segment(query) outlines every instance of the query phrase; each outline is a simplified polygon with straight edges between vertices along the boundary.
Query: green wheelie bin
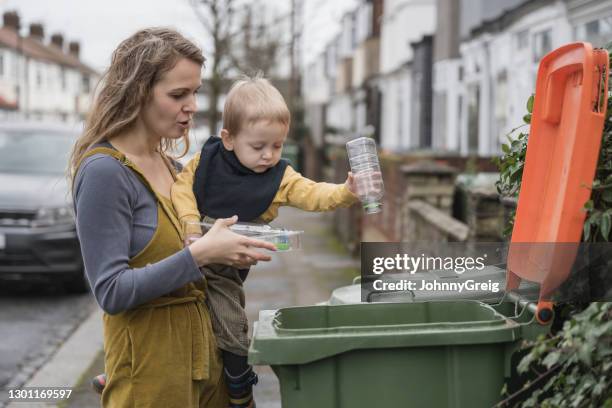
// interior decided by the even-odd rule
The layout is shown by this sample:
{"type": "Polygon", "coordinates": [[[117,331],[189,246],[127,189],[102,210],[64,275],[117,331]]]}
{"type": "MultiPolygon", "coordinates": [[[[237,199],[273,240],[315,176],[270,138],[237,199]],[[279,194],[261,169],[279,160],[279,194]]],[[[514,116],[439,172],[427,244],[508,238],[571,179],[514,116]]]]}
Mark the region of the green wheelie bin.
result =
{"type": "Polygon", "coordinates": [[[535,306],[518,300],[491,306],[478,301],[440,301],[413,303],[390,303],[295,307],[260,313],[249,355],[250,363],[271,365],[280,382],[283,407],[299,408],[397,407],[489,407],[499,400],[505,377],[510,375],[510,356],[523,339],[532,339],[548,330],[548,326],[537,323],[534,318],[535,306]]]}

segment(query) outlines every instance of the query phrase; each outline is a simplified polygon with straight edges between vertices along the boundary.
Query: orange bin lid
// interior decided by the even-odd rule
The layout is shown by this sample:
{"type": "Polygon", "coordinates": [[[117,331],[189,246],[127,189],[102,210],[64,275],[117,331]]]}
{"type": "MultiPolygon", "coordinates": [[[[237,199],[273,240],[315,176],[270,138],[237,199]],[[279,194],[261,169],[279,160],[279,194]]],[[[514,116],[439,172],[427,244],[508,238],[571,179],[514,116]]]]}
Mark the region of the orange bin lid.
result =
{"type": "Polygon", "coordinates": [[[598,159],[607,104],[608,54],[606,50],[594,50],[589,43],[573,43],[561,47],[547,54],[540,62],[537,79],[535,97],[522,180],[508,259],[507,291],[516,289],[522,278],[540,284],[540,304],[550,306],[549,299],[555,289],[566,280],[571,270],[581,237],[586,214],[583,208],[590,196],[598,159]]]}

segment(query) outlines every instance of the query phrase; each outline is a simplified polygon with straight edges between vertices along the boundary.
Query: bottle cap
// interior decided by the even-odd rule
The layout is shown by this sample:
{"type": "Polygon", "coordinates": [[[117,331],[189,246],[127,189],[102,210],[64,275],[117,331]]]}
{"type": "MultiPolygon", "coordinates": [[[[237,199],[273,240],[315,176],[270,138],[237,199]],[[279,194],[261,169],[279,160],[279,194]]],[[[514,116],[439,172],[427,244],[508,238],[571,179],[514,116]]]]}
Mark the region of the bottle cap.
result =
{"type": "Polygon", "coordinates": [[[381,212],[382,208],[380,207],[382,207],[381,203],[376,202],[374,203],[364,203],[363,205],[364,211],[365,209],[366,214],[375,214],[381,212]]]}

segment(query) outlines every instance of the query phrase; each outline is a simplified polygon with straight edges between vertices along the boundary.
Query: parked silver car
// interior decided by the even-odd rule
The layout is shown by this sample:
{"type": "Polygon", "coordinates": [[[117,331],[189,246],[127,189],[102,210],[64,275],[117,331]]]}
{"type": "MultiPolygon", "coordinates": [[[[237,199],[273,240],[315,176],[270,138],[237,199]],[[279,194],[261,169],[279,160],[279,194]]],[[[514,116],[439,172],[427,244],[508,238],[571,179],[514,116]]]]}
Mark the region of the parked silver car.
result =
{"type": "Polygon", "coordinates": [[[70,126],[35,123],[2,123],[0,127],[0,280],[49,280],[64,284],[70,292],[83,292],[88,288],[75,227],[72,203],[65,174],[69,152],[79,131],[79,125],[70,126]]]}

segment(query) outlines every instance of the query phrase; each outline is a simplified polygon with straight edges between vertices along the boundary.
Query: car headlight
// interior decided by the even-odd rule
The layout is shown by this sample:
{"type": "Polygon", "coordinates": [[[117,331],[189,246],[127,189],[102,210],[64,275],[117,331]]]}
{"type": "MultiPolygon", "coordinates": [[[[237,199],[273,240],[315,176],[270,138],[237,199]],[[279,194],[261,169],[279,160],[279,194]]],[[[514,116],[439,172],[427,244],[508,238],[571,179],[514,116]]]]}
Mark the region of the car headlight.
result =
{"type": "Polygon", "coordinates": [[[48,207],[40,208],[37,213],[35,218],[32,220],[31,225],[33,227],[40,227],[58,225],[70,224],[74,222],[74,217],[73,212],[71,207],[67,206],[61,207],[48,207]]]}

